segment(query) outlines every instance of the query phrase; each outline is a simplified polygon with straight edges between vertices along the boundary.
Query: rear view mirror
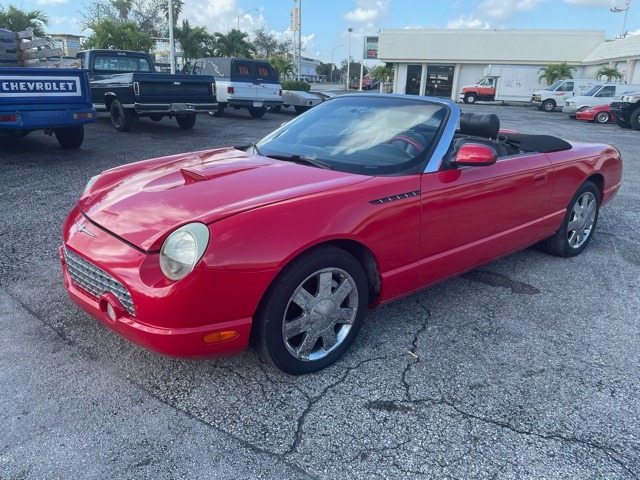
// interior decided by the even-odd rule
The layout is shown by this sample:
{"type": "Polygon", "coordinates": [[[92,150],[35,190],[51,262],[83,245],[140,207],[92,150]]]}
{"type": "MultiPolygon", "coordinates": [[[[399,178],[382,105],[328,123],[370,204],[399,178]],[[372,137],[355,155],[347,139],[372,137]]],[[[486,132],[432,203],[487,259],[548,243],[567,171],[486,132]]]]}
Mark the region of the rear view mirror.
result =
{"type": "Polygon", "coordinates": [[[489,166],[494,164],[497,160],[497,154],[493,149],[486,145],[469,143],[461,146],[456,154],[455,165],[460,166],[489,166]]]}

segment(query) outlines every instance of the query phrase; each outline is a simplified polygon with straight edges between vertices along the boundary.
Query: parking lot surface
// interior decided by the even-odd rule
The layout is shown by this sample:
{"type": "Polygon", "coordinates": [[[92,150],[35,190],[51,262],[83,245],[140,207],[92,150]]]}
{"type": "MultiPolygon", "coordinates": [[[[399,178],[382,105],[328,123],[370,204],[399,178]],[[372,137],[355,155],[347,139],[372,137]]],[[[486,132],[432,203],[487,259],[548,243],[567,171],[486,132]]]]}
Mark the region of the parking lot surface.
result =
{"type": "Polygon", "coordinates": [[[293,378],[263,363],[251,348],[238,356],[206,362],[166,358],[144,350],[116,336],[71,303],[65,292],[58,257],[61,225],[90,176],[108,168],[147,158],[256,141],[294,115],[290,111],[253,120],[245,110],[225,112],[223,119],[200,115],[193,131],[182,131],[174,121],[137,121],[131,133],[116,133],[105,116],[86,128],[86,140],[79,150],[62,150],[52,138],[36,132],[21,140],[0,136],[0,414],[0,479],[45,478],[422,478],[494,478],[623,479],[640,477],[640,191],[640,132],[607,125],[579,123],[560,113],[544,113],[530,107],[462,105],[463,111],[499,114],[504,128],[563,137],[569,140],[612,143],[623,153],[624,165],[623,187],[614,202],[602,209],[595,236],[584,254],[570,260],[553,257],[531,248],[368,313],[356,343],[338,363],[316,374],[293,378]]]}

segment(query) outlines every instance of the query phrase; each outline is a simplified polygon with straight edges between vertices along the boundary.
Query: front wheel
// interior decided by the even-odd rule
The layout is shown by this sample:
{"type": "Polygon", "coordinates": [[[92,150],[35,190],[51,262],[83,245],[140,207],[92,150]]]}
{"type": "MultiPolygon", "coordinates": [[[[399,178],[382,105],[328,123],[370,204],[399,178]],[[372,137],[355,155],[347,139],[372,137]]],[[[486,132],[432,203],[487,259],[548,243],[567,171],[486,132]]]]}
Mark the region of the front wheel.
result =
{"type": "Polygon", "coordinates": [[[556,103],[552,100],[546,100],[541,104],[541,109],[546,112],[552,112],[554,111],[556,107],[556,103]]]}
{"type": "Polygon", "coordinates": [[[178,115],[176,116],[176,120],[181,129],[192,129],[196,122],[196,115],[194,114],[186,114],[184,115],[178,115]]]}
{"type": "Polygon", "coordinates": [[[468,104],[472,104],[476,103],[477,99],[477,95],[473,93],[467,93],[464,98],[464,103],[468,104]]]}
{"type": "Polygon", "coordinates": [[[129,131],[132,125],[133,119],[133,113],[129,110],[123,107],[119,100],[113,100],[110,107],[110,112],[111,120],[112,124],[116,130],[123,132],[129,131]]]}
{"type": "Polygon", "coordinates": [[[578,255],[586,248],[594,233],[599,213],[600,193],[597,187],[591,181],[586,181],[578,190],[568,205],[566,214],[560,228],[554,235],[543,242],[542,247],[549,253],[563,257],[570,257],[578,255]]]}
{"type": "Polygon", "coordinates": [[[631,124],[627,121],[621,120],[620,118],[616,118],[616,123],[619,127],[627,129],[629,129],[631,128],[631,124]]]}
{"type": "Polygon", "coordinates": [[[609,122],[610,118],[610,114],[607,112],[602,111],[604,112],[598,112],[596,116],[595,117],[595,122],[602,124],[609,122]]]}
{"type": "Polygon", "coordinates": [[[308,251],[297,258],[284,268],[269,288],[263,299],[254,319],[254,340],[262,356],[268,361],[286,373],[297,375],[318,371],[337,361],[347,350],[355,338],[363,322],[368,300],[368,283],[360,263],[345,251],[333,246],[321,246],[308,251]]]}
{"type": "Polygon", "coordinates": [[[55,135],[62,148],[77,148],[81,146],[83,142],[84,138],[84,125],[78,125],[80,126],[67,127],[59,128],[55,129],[55,135]]]}
{"type": "Polygon", "coordinates": [[[251,107],[250,109],[249,107],[249,112],[252,118],[261,118],[265,115],[266,111],[266,107],[251,107]]]}
{"type": "Polygon", "coordinates": [[[638,108],[633,112],[631,113],[630,117],[629,122],[631,126],[634,130],[640,130],[640,108],[638,108]]]}

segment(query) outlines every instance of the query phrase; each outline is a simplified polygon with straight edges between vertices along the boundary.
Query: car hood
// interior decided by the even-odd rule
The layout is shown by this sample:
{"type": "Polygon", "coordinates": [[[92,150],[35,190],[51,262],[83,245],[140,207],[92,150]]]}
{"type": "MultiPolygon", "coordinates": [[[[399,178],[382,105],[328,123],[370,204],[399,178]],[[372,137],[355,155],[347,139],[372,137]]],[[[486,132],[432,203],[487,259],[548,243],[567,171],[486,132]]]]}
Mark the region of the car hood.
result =
{"type": "Polygon", "coordinates": [[[269,204],[355,184],[367,180],[371,177],[327,170],[256,156],[232,148],[228,148],[179,157],[167,158],[167,162],[154,161],[151,167],[138,170],[109,184],[93,189],[79,200],[78,206],[90,221],[142,249],[148,251],[157,250],[166,236],[178,226],[195,221],[210,223],[235,214],[269,204]]]}

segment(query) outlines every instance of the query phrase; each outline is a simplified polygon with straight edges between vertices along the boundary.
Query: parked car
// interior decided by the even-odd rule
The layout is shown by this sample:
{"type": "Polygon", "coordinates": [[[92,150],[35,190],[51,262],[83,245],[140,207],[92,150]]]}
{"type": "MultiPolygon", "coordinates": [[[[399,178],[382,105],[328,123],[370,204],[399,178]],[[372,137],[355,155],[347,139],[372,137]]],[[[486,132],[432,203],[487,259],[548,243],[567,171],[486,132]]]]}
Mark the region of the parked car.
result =
{"type": "Polygon", "coordinates": [[[214,114],[221,117],[228,106],[236,109],[247,108],[252,117],[259,118],[265,115],[267,107],[278,107],[282,105],[282,91],[277,72],[267,61],[243,58],[212,57],[196,59],[191,67],[190,72],[195,75],[211,75],[215,77],[217,86],[217,98],[218,104],[214,114]]]}
{"type": "Polygon", "coordinates": [[[575,117],[577,112],[586,108],[600,105],[611,104],[617,96],[618,98],[628,92],[640,89],[640,85],[622,84],[596,84],[583,95],[575,96],[567,99],[561,111],[571,117],[575,117]]]}
{"type": "Polygon", "coordinates": [[[41,130],[50,135],[55,135],[62,148],[79,148],[84,140],[84,124],[96,121],[97,115],[92,106],[92,101],[86,71],[77,69],[63,69],[4,67],[0,69],[0,131],[20,139],[33,131],[41,130]]]}
{"type": "Polygon", "coordinates": [[[99,111],[106,111],[110,113],[112,125],[119,131],[129,131],[135,118],[148,117],[155,121],[161,121],[164,117],[175,118],[181,129],[190,129],[195,125],[197,112],[207,112],[215,107],[215,81],[213,77],[202,77],[198,78],[188,75],[176,75],[164,73],[157,73],[150,56],[146,53],[121,50],[90,50],[79,52],[76,57],[87,70],[95,108],[99,111]]]}
{"type": "Polygon", "coordinates": [[[581,120],[585,120],[591,122],[601,123],[606,123],[612,121],[616,122],[616,117],[611,113],[611,109],[610,105],[598,105],[600,106],[588,107],[581,110],[576,113],[576,119],[581,120]]]}
{"type": "Polygon", "coordinates": [[[640,91],[629,92],[622,96],[620,102],[613,102],[611,105],[611,111],[616,117],[616,123],[623,128],[632,128],[636,130],[640,130],[640,91]]]}
{"type": "Polygon", "coordinates": [[[260,353],[271,363],[291,375],[313,372],[332,364],[344,354],[361,328],[366,311],[541,241],[547,252],[567,258],[580,254],[593,238],[601,206],[613,199],[621,184],[622,165],[619,151],[610,145],[567,142],[555,136],[522,134],[501,130],[497,115],[462,115],[454,102],[415,96],[362,93],[338,96],[295,118],[252,146],[186,153],[129,164],[106,171],[91,179],[63,226],[60,252],[66,289],[73,300],[103,324],[133,342],[163,354],[205,358],[241,352],[251,337],[260,353]]]}
{"type": "Polygon", "coordinates": [[[578,95],[582,95],[595,85],[598,82],[591,80],[563,79],[565,80],[558,80],[546,89],[535,91],[532,96],[531,101],[532,105],[536,106],[540,109],[546,112],[552,112],[558,107],[563,107],[568,98],[578,95]]]}

